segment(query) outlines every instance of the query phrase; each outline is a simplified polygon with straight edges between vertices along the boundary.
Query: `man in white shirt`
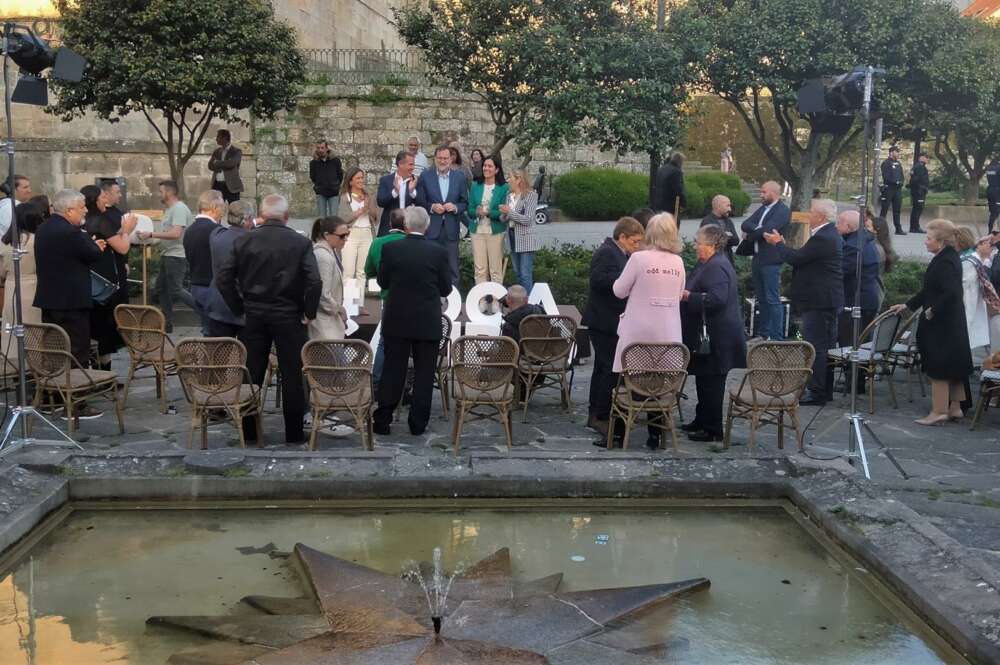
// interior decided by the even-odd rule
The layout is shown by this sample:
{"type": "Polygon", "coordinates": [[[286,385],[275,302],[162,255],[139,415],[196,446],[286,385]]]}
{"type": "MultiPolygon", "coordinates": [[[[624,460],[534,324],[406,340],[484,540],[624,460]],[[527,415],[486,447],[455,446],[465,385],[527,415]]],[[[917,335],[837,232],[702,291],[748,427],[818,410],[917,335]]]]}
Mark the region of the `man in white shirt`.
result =
{"type": "Polygon", "coordinates": [[[0,199],[0,236],[6,233],[12,222],[13,210],[14,207],[28,201],[32,196],[32,192],[30,180],[26,177],[22,175],[14,175],[14,196],[0,199]]]}
{"type": "Polygon", "coordinates": [[[415,174],[415,162],[412,154],[402,150],[396,155],[394,171],[380,177],[376,196],[377,204],[382,210],[377,236],[379,237],[388,234],[390,230],[390,213],[396,209],[403,209],[411,205],[418,205],[415,200],[417,187],[417,178],[415,174]]]}
{"type": "Polygon", "coordinates": [[[418,178],[423,171],[429,167],[429,161],[425,154],[420,150],[421,146],[421,142],[417,136],[411,136],[407,142],[407,151],[414,157],[414,166],[413,175],[418,178]]]}

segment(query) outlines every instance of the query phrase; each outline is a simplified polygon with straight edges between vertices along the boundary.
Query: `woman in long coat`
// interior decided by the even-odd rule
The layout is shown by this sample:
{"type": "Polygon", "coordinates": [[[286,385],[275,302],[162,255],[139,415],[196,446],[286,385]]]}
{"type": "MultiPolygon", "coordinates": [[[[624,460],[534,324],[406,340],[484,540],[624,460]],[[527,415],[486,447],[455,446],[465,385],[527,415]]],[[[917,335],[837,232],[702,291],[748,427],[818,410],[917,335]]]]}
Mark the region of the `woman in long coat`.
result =
{"type": "Polygon", "coordinates": [[[700,263],[688,274],[681,310],[684,342],[692,352],[688,372],[695,376],[698,401],[694,420],[682,427],[692,441],[721,441],[723,436],[723,400],[727,373],[730,369],[746,367],[746,344],[738,291],[738,280],[734,269],[725,253],[728,238],[724,230],[716,225],[707,225],[699,229],[695,237],[695,246],[700,263]],[[709,338],[709,354],[697,354],[702,341],[703,321],[709,338]]]}
{"type": "Polygon", "coordinates": [[[322,282],[322,292],[316,318],[309,322],[308,330],[310,340],[340,340],[345,339],[347,314],[343,304],[343,269],[340,254],[352,229],[347,222],[338,217],[318,218],[313,225],[311,235],[314,245],[314,252],[322,282]]]}
{"type": "Polygon", "coordinates": [[[894,311],[923,309],[917,333],[917,344],[924,373],[929,377],[932,390],[932,409],[927,416],[914,422],[924,425],[936,425],[962,416],[961,402],[966,399],[964,383],[973,369],[963,298],[961,261],[955,248],[956,228],[949,220],[937,219],[927,225],[925,248],[934,255],[925,273],[921,290],[906,303],[892,306],[894,311]]]}

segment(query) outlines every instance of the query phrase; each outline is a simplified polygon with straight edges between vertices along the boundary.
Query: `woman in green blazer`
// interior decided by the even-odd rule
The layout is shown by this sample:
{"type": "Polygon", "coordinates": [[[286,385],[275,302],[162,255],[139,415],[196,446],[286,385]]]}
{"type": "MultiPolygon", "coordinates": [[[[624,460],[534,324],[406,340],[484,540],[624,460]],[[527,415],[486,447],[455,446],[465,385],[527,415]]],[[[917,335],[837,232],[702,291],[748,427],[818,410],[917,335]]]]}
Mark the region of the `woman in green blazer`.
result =
{"type": "Polygon", "coordinates": [[[483,160],[483,180],[472,183],[467,211],[469,232],[473,246],[475,283],[480,283],[488,280],[503,284],[503,244],[507,224],[501,221],[499,206],[505,203],[510,189],[507,184],[498,180],[498,163],[492,156],[483,160]]]}

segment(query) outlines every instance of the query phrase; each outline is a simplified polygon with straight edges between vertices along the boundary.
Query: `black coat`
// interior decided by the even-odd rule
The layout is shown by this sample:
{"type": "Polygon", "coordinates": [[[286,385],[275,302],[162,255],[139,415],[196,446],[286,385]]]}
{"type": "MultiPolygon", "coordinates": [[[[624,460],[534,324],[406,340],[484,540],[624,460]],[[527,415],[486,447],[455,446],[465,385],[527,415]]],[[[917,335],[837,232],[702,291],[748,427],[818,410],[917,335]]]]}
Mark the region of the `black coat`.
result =
{"type": "MultiPolygon", "coordinates": [[[[390,216],[392,211],[400,208],[400,195],[393,196],[395,185],[396,172],[390,172],[379,179],[376,197],[377,203],[382,212],[376,235],[380,237],[388,234],[391,229],[390,224],[390,216]]],[[[403,208],[413,205],[420,205],[416,200],[416,190],[411,194],[408,183],[405,195],[403,208]]]]}
{"type": "Polygon", "coordinates": [[[917,344],[921,358],[923,371],[933,380],[964,381],[973,370],[963,298],[962,271],[960,257],[954,248],[947,246],[936,254],[929,264],[925,273],[921,290],[906,303],[911,312],[923,306],[924,310],[917,332],[917,344]],[[928,308],[933,316],[928,319],[926,315],[928,308]]]}
{"type": "Polygon", "coordinates": [[[882,181],[885,186],[897,189],[901,188],[903,184],[903,168],[901,163],[897,160],[886,158],[881,165],[881,171],[882,181]]]}
{"type": "Polygon", "coordinates": [[[740,237],[736,230],[735,225],[730,217],[720,218],[710,211],[702,220],[699,228],[714,224],[721,227],[728,235],[725,252],[731,263],[734,263],[734,257],[733,252],[740,242],[740,237]]]}
{"type": "Polygon", "coordinates": [[[692,354],[689,366],[689,373],[698,376],[727,374],[729,369],[746,367],[746,342],[736,273],[731,263],[723,254],[717,253],[706,262],[697,264],[688,275],[685,288],[690,292],[689,299],[681,304],[682,330],[684,343],[692,350],[697,350],[701,336],[703,312],[710,340],[711,355],[705,356],[692,354]]]}
{"type": "Polygon", "coordinates": [[[382,335],[424,341],[439,341],[442,335],[441,314],[441,299],[448,296],[452,288],[447,250],[439,243],[430,241],[423,236],[410,234],[404,240],[385,244],[382,249],[382,254],[377,277],[380,288],[388,290],[389,294],[384,304],[382,319],[382,335]]]}
{"type": "Polygon", "coordinates": [[[344,174],[340,158],[331,156],[326,160],[315,159],[311,160],[309,165],[310,179],[313,185],[314,192],[318,195],[326,197],[338,197],[344,174]]]}
{"type": "Polygon", "coordinates": [[[589,289],[588,300],[582,320],[583,325],[591,329],[616,336],[620,317],[625,311],[627,299],[620,299],[613,293],[612,286],[624,270],[628,257],[622,249],[610,238],[606,238],[602,245],[593,253],[590,266],[589,289]]]}
{"type": "Polygon", "coordinates": [[[789,296],[793,306],[799,312],[817,309],[840,309],[844,306],[843,261],[842,240],[834,224],[830,223],[819,229],[800,249],[792,249],[783,242],[777,244],[776,247],[783,261],[794,268],[789,296]]]}
{"type": "Polygon", "coordinates": [[[654,179],[654,185],[651,198],[651,207],[654,211],[675,214],[676,198],[680,197],[680,208],[685,210],[687,205],[685,196],[682,170],[668,161],[658,169],[654,179]]]}
{"type": "Polygon", "coordinates": [[[304,316],[309,319],[315,319],[322,290],[322,284],[311,241],[277,220],[268,220],[256,229],[239,237],[234,241],[232,254],[225,259],[215,277],[216,286],[233,314],[272,320],[299,320],[304,316]]]}
{"type": "Polygon", "coordinates": [[[927,167],[918,161],[911,169],[910,179],[908,186],[911,191],[911,195],[916,199],[921,199],[925,197],[929,188],[929,175],[927,167]]]}
{"type": "Polygon", "coordinates": [[[36,229],[34,242],[37,278],[37,286],[33,305],[43,310],[79,310],[92,308],[90,271],[102,258],[101,250],[83,229],[71,224],[59,214],[55,214],[36,229]]]}
{"type": "MultiPolygon", "coordinates": [[[[863,231],[862,250],[861,293],[860,305],[861,309],[873,313],[878,310],[880,297],[879,272],[879,259],[875,244],[875,238],[866,230],[863,231]]],[[[846,306],[853,306],[857,287],[857,254],[858,232],[854,232],[843,237],[843,269],[844,301],[846,306]]]]}

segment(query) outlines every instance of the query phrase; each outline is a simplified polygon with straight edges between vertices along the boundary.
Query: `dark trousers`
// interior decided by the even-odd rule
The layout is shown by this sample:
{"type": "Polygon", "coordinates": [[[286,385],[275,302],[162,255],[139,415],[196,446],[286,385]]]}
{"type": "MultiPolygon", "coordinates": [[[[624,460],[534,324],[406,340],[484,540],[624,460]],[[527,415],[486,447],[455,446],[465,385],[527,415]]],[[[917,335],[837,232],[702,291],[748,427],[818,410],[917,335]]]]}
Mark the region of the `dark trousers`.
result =
{"type": "Polygon", "coordinates": [[[85,369],[88,365],[90,356],[90,310],[86,309],[74,310],[54,310],[42,309],[42,322],[59,326],[68,334],[70,341],[70,353],[85,369]]]}
{"type": "Polygon", "coordinates": [[[813,345],[816,354],[808,387],[816,396],[828,398],[833,394],[833,372],[827,361],[828,350],[836,346],[838,329],[837,321],[838,309],[834,308],[806,310],[802,314],[802,333],[804,340],[813,345]]]}
{"type": "Polygon", "coordinates": [[[589,393],[589,414],[597,419],[605,421],[609,419],[611,405],[612,393],[617,382],[617,375],[612,371],[614,356],[619,337],[615,334],[589,329],[589,336],[594,349],[593,370],[589,393]]]}
{"type": "Polygon", "coordinates": [[[456,287],[459,285],[460,276],[459,269],[459,240],[449,240],[444,229],[442,229],[440,235],[434,240],[447,250],[452,285],[456,287]]]}
{"type": "Polygon", "coordinates": [[[212,189],[220,192],[227,203],[231,203],[240,199],[240,192],[231,192],[225,182],[214,181],[214,175],[213,178],[212,189]]]}
{"type": "Polygon", "coordinates": [[[925,199],[926,193],[911,190],[911,210],[909,222],[909,230],[912,232],[918,232],[920,229],[920,219],[922,215],[925,203],[925,199]]]}
{"type": "Polygon", "coordinates": [[[208,329],[207,334],[211,337],[233,337],[238,338],[244,326],[237,324],[225,322],[213,319],[208,319],[208,329]]]}
{"type": "Polygon", "coordinates": [[[993,191],[992,188],[987,190],[987,198],[989,214],[988,223],[988,230],[991,234],[994,229],[994,225],[1000,215],[1000,191],[993,191]]]}
{"type": "Polygon", "coordinates": [[[902,231],[901,222],[901,207],[902,195],[901,188],[894,186],[886,186],[881,197],[881,210],[879,216],[885,218],[891,205],[894,221],[894,226],[897,231],[902,231]]]}
{"type": "Polygon", "coordinates": [[[156,289],[159,295],[159,303],[169,332],[172,328],[173,322],[173,306],[177,299],[193,309],[195,305],[191,294],[182,287],[187,267],[186,259],[179,257],[169,257],[161,257],[160,268],[157,278],[156,289]]]}
{"type": "MultiPolygon", "coordinates": [[[[247,349],[247,366],[253,382],[258,386],[262,386],[268,365],[271,348],[275,345],[279,369],[281,373],[282,402],[285,430],[285,440],[289,443],[299,443],[304,440],[303,421],[306,407],[301,358],[301,351],[308,338],[306,327],[299,319],[283,318],[273,319],[248,315],[239,338],[247,349]]],[[[246,440],[258,440],[255,419],[251,416],[243,419],[246,440]]]]}
{"type": "Polygon", "coordinates": [[[402,397],[406,380],[408,360],[412,354],[414,367],[414,375],[408,423],[412,434],[420,434],[426,429],[430,416],[439,340],[417,340],[398,337],[384,336],[384,367],[379,385],[378,406],[373,415],[374,426],[387,429],[391,424],[394,411],[402,397]]]}
{"type": "Polygon", "coordinates": [[[695,412],[695,421],[705,432],[722,436],[723,430],[723,401],[726,379],[726,375],[696,375],[695,379],[697,394],[697,402],[695,412]]]}
{"type": "Polygon", "coordinates": [[[199,285],[191,284],[191,294],[193,301],[195,311],[199,317],[202,336],[210,336],[210,318],[208,314],[208,307],[212,294],[212,288],[207,285],[199,285]]]}

